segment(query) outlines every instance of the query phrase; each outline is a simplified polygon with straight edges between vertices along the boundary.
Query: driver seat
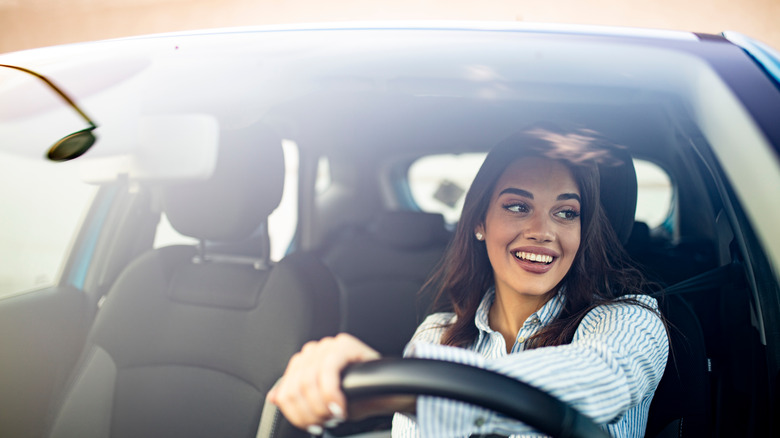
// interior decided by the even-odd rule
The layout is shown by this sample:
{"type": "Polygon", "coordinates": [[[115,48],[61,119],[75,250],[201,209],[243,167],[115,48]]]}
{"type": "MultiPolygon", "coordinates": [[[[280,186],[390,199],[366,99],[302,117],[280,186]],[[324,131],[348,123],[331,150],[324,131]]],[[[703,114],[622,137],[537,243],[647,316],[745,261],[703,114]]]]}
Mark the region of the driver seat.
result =
{"type": "MultiPolygon", "coordinates": [[[[685,300],[679,295],[664,296],[662,292],[658,301],[660,310],[666,319],[668,325],[670,352],[666,368],[657,388],[649,409],[646,436],[660,438],[686,437],[708,437],[709,376],[703,332],[697,316],[685,300]]],[[[641,234],[634,218],[637,200],[637,180],[632,158],[626,153],[621,159],[628,164],[613,168],[601,167],[601,190],[602,204],[609,220],[625,248],[631,239],[635,241],[638,237],[631,234],[641,234]]]]}
{"type": "MultiPolygon", "coordinates": [[[[211,179],[170,184],[163,186],[164,208],[173,227],[182,234],[199,239],[199,246],[177,245],[154,249],[140,256],[125,269],[110,290],[89,334],[80,362],[53,419],[49,435],[56,438],[155,437],[255,437],[265,395],[284,370],[290,357],[308,341],[337,333],[339,317],[339,288],[327,269],[315,257],[291,256],[272,266],[268,256],[268,235],[264,225],[281,198],[285,166],[280,139],[257,126],[239,131],[221,133],[219,157],[211,179]],[[260,240],[248,254],[245,243],[254,239],[260,240]]],[[[304,436],[302,432],[285,424],[285,436],[304,436]]]]}
{"type": "MultiPolygon", "coordinates": [[[[703,332],[697,316],[685,300],[679,295],[660,296],[659,309],[666,319],[669,327],[670,343],[670,353],[666,368],[657,388],[649,409],[646,436],[660,438],[708,436],[707,413],[709,402],[709,381],[703,332]]],[[[627,152],[619,159],[628,164],[615,167],[600,167],[602,204],[613,228],[625,247],[631,239],[635,241],[642,236],[633,236],[641,227],[636,225],[634,218],[637,200],[637,180],[633,161],[627,152]]]]}

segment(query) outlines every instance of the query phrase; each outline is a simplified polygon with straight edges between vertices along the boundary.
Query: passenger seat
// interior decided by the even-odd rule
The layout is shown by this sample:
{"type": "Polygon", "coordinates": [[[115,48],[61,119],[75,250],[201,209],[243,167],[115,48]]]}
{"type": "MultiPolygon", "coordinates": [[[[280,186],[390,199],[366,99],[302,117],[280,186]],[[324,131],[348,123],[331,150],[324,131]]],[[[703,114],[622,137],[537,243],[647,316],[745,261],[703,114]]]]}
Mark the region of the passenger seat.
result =
{"type": "MultiPolygon", "coordinates": [[[[253,245],[261,255],[254,255],[244,247],[247,239],[255,239],[281,198],[284,163],[280,139],[259,128],[222,134],[217,167],[211,180],[171,184],[163,188],[166,213],[176,231],[202,241],[199,246],[179,245],[159,248],[142,255],[127,267],[111,288],[89,334],[79,367],[56,412],[50,435],[57,438],[154,437],[255,437],[266,393],[283,372],[290,357],[307,341],[338,332],[338,286],[328,270],[314,257],[303,255],[290,256],[274,266],[262,254],[267,252],[267,241],[253,245]]],[[[307,436],[286,422],[279,437],[307,436]]]]}

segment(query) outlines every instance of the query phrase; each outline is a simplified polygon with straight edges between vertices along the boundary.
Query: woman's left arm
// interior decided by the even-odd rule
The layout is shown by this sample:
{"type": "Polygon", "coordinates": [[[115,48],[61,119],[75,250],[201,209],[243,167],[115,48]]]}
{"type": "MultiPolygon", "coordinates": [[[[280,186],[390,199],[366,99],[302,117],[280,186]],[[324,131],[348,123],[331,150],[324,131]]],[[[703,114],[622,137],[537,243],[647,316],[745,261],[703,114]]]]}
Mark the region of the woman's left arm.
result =
{"type": "MultiPolygon", "coordinates": [[[[472,351],[430,344],[415,344],[409,356],[445,360],[469,364],[494,371],[518,379],[547,392],[572,406],[599,424],[614,422],[643,399],[653,393],[664,372],[668,353],[668,339],[664,325],[655,312],[634,304],[616,303],[598,307],[587,314],[579,325],[571,344],[526,351],[494,359],[485,359],[472,351]]],[[[521,423],[508,420],[489,411],[465,404],[432,397],[418,397],[417,420],[422,436],[465,436],[477,433],[500,433],[513,434],[529,432],[529,428],[521,423]]],[[[636,297],[653,308],[656,300],[648,297],[636,297]]]]}

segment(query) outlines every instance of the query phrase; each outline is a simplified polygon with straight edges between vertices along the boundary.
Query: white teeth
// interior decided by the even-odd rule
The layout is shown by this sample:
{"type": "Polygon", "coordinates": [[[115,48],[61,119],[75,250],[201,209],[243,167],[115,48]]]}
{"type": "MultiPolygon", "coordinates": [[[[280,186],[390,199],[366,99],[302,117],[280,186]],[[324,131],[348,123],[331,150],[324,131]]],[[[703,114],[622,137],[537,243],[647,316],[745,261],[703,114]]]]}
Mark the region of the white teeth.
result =
{"type": "Polygon", "coordinates": [[[517,258],[527,260],[534,262],[545,263],[550,263],[553,261],[553,257],[548,255],[544,255],[527,252],[518,251],[514,254],[517,258]]]}

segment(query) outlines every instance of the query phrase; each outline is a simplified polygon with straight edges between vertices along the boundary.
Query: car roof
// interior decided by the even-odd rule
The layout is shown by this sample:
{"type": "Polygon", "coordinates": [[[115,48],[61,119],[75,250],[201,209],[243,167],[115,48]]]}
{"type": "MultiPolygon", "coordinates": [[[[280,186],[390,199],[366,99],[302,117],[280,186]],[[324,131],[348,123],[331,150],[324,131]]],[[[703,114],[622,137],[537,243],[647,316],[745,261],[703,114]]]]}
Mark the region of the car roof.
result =
{"type": "Polygon", "coordinates": [[[177,37],[183,36],[265,32],[293,32],[348,30],[450,30],[495,31],[554,34],[654,38],[652,39],[697,40],[696,33],[684,31],[629,27],[555,23],[516,22],[498,21],[423,20],[402,20],[388,21],[377,21],[320,22],[249,26],[180,31],[114,39],[124,40],[177,37]]]}

